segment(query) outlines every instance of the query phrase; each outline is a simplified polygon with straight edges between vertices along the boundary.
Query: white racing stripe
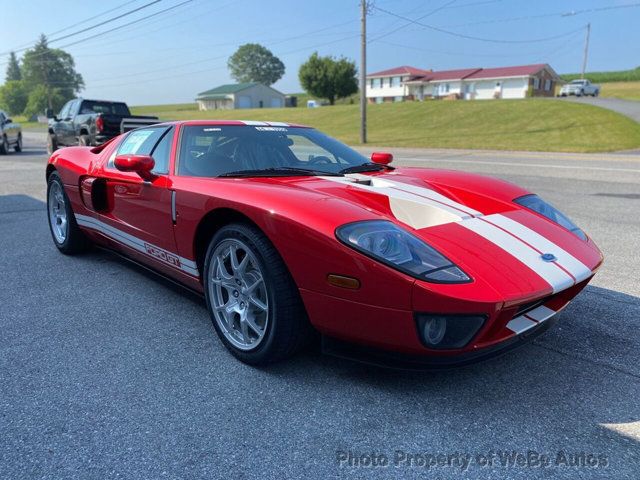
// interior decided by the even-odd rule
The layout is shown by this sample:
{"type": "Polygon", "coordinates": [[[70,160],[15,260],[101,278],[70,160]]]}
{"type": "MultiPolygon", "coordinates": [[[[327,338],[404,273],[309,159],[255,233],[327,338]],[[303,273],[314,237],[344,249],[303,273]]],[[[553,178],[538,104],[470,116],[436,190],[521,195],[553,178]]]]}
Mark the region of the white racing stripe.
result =
{"type": "Polygon", "coordinates": [[[536,308],[524,314],[514,318],[509,322],[507,323],[506,327],[515,333],[519,334],[547,320],[559,312],[557,312],[543,305],[536,308]]]}
{"type": "Polygon", "coordinates": [[[591,269],[559,246],[533,230],[520,223],[500,214],[495,214],[482,217],[486,220],[508,231],[531,245],[538,250],[544,253],[552,253],[557,259],[557,263],[564,268],[579,282],[588,278],[592,275],[591,269]]]}
{"type": "Polygon", "coordinates": [[[118,242],[130,247],[153,258],[198,278],[199,274],[196,263],[193,261],[149,243],[90,216],[75,214],[78,225],[98,231],[118,242]]]}
{"type": "Polygon", "coordinates": [[[418,229],[454,222],[458,222],[464,219],[471,218],[474,213],[470,212],[480,213],[443,196],[430,189],[408,185],[403,183],[359,174],[349,174],[342,177],[321,177],[321,178],[370,192],[386,196],[389,200],[390,207],[393,214],[397,219],[413,228],[418,229]]]}
{"type": "Polygon", "coordinates": [[[554,293],[563,290],[573,285],[574,281],[572,277],[553,263],[544,261],[539,253],[518,239],[494,225],[484,221],[480,218],[473,218],[460,222],[460,225],[474,232],[490,241],[504,250],[520,261],[549,283],[554,293]]]}

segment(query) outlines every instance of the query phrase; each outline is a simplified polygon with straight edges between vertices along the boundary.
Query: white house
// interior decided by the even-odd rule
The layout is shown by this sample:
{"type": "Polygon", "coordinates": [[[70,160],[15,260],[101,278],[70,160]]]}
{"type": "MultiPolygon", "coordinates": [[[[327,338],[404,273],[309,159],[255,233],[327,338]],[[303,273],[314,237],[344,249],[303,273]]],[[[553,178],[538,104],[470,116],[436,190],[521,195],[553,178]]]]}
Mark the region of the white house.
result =
{"type": "Polygon", "coordinates": [[[198,94],[196,101],[199,106],[199,110],[230,109],[257,108],[281,108],[285,106],[285,95],[278,91],[272,88],[259,83],[240,83],[223,85],[207,91],[198,94]]]}
{"type": "Polygon", "coordinates": [[[381,103],[384,101],[403,101],[410,95],[406,84],[414,79],[422,77],[431,72],[423,70],[408,66],[403,66],[374,73],[367,75],[367,98],[370,103],[381,103]]]}
{"type": "Polygon", "coordinates": [[[367,76],[369,82],[367,96],[369,103],[411,100],[423,100],[427,98],[437,98],[492,99],[512,99],[536,96],[553,96],[556,84],[562,81],[555,71],[547,64],[494,68],[475,68],[440,71],[421,71],[413,67],[401,67],[372,74],[367,76]],[[386,79],[391,75],[396,75],[399,70],[414,73],[405,75],[399,84],[395,80],[395,88],[391,88],[394,83],[386,79]],[[370,88],[374,82],[377,88],[370,88]]]}

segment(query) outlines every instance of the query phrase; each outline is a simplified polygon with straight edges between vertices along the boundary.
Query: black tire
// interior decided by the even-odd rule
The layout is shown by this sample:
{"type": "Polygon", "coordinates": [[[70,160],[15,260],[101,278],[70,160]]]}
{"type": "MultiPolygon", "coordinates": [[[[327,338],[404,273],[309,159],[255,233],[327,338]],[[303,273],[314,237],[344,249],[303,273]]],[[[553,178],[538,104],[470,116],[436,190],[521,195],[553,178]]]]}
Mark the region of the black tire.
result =
{"type": "Polygon", "coordinates": [[[8,140],[4,134],[0,139],[0,155],[4,155],[9,153],[9,147],[8,140]]]}
{"type": "Polygon", "coordinates": [[[71,255],[81,253],[86,251],[91,247],[91,243],[78,226],[68,197],[64,189],[64,186],[57,172],[53,171],[50,175],[47,182],[47,218],[53,241],[58,250],[64,254],[71,255]],[[55,184],[60,187],[64,200],[64,209],[66,213],[67,222],[66,227],[66,236],[61,242],[54,233],[50,211],[51,196],[50,193],[55,184]]]}
{"type": "Polygon", "coordinates": [[[17,142],[16,143],[14,147],[14,151],[18,153],[22,151],[22,135],[21,132],[18,136],[17,142]]]}
{"type": "Polygon", "coordinates": [[[90,146],[90,139],[89,135],[85,134],[81,134],[79,137],[79,146],[90,146]]]}
{"type": "Polygon", "coordinates": [[[209,244],[204,264],[204,285],[206,304],[216,331],[226,348],[239,360],[250,365],[263,365],[288,358],[305,346],[312,337],[313,330],[309,322],[297,288],[286,266],[275,248],[263,233],[252,225],[237,223],[225,226],[216,233],[209,244]],[[262,340],[251,350],[241,349],[232,344],[226,337],[215,316],[210,290],[211,269],[213,262],[213,254],[219,244],[228,239],[238,240],[250,248],[259,265],[265,284],[268,303],[268,320],[262,340]]]}
{"type": "Polygon", "coordinates": [[[58,144],[56,139],[54,135],[52,134],[48,134],[47,139],[47,153],[50,155],[58,149],[58,144]]]}

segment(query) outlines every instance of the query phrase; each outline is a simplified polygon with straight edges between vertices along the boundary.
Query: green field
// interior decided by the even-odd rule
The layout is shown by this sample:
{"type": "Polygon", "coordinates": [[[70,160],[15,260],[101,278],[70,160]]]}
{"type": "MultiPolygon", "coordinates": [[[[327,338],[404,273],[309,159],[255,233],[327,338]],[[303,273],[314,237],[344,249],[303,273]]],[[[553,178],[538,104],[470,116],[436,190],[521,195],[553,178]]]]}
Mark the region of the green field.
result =
{"type": "MultiPolygon", "coordinates": [[[[585,73],[585,77],[594,83],[625,82],[631,82],[640,81],[640,67],[629,70],[597,72],[589,72],[585,73]]],[[[566,81],[570,81],[576,79],[581,78],[581,74],[577,73],[572,74],[563,74],[559,76],[566,81]]]]}
{"type": "Polygon", "coordinates": [[[635,81],[631,82],[617,82],[601,83],[601,89],[600,96],[605,97],[640,101],[640,81],[635,81]]]}
{"type": "MultiPolygon", "coordinates": [[[[611,111],[587,105],[543,99],[472,101],[438,101],[395,103],[368,106],[368,137],[370,144],[382,146],[546,151],[571,152],[601,152],[640,148],[640,124],[611,111]]],[[[132,107],[133,114],[153,114],[169,120],[192,119],[247,119],[280,121],[305,124],[315,127],[351,145],[359,144],[359,105],[340,105],[317,108],[198,111],[195,104],[132,107]]]]}

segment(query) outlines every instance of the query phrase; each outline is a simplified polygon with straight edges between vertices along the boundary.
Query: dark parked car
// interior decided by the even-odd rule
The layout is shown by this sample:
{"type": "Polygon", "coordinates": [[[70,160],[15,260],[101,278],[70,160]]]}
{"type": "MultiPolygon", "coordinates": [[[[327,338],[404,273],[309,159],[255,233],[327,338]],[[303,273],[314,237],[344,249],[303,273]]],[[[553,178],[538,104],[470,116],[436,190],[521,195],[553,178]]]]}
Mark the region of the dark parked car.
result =
{"type": "Polygon", "coordinates": [[[57,116],[49,114],[48,138],[47,147],[50,154],[61,146],[92,146],[99,145],[127,131],[143,126],[151,125],[158,122],[158,118],[150,116],[133,116],[125,102],[120,102],[89,100],[79,98],[67,102],[60,111],[57,116]]]}
{"type": "Polygon", "coordinates": [[[13,122],[6,112],[0,110],[0,154],[8,154],[11,147],[17,152],[22,151],[22,133],[20,124],[13,122]]]}

